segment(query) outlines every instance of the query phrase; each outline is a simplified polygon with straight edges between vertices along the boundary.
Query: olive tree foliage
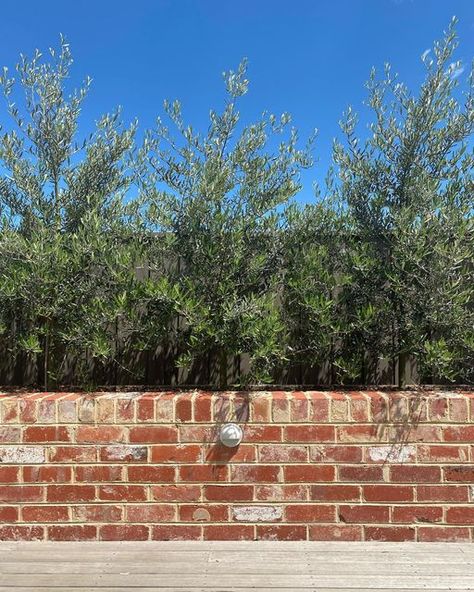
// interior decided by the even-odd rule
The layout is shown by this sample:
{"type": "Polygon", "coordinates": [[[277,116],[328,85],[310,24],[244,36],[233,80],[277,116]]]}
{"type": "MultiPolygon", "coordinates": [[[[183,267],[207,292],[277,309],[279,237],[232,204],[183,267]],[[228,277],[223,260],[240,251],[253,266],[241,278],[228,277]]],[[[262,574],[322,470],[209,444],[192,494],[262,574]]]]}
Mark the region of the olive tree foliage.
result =
{"type": "Polygon", "coordinates": [[[81,88],[68,93],[67,89],[72,59],[68,43],[62,37],[59,51],[51,49],[47,60],[38,50],[31,59],[22,56],[16,68],[16,79],[4,68],[0,81],[5,96],[7,117],[2,117],[3,127],[0,138],[0,206],[1,224],[0,247],[0,338],[3,346],[14,355],[26,354],[38,363],[38,375],[45,386],[62,376],[68,352],[74,354],[76,383],[89,379],[83,367],[87,357],[107,361],[115,358],[115,333],[118,322],[126,326],[126,316],[133,316],[128,301],[134,298],[138,288],[134,275],[134,267],[141,250],[133,232],[134,204],[125,205],[124,196],[131,183],[128,163],[133,144],[135,126],[123,127],[118,111],[100,118],[93,133],[81,143],[77,139],[78,119],[91,82],[88,78],[81,88]]]}
{"type": "Polygon", "coordinates": [[[472,136],[474,125],[473,71],[463,94],[458,87],[463,65],[452,57],[457,45],[454,19],[443,38],[421,56],[427,75],[417,93],[410,92],[387,65],[382,80],[373,71],[368,83],[369,105],[374,115],[368,139],[361,142],[356,133],[357,116],[350,108],[341,124],[346,143],[335,142],[334,157],[339,173],[338,195],[352,218],[353,231],[367,264],[352,269],[351,300],[363,299],[362,307],[370,307],[377,320],[370,332],[370,340],[382,355],[403,360],[408,356],[416,357],[421,378],[435,380],[472,380],[474,363],[474,201],[472,136]]]}
{"type": "Polygon", "coordinates": [[[270,369],[285,356],[285,327],[277,304],[279,280],[281,275],[281,207],[296,194],[300,187],[300,169],[310,167],[312,138],[303,148],[298,148],[298,136],[287,113],[277,117],[264,113],[259,121],[247,125],[241,124],[238,102],[247,92],[246,65],[243,61],[236,72],[225,72],[226,102],[222,112],[211,110],[208,131],[201,133],[185,123],[179,102],[165,103],[166,114],[172,124],[172,130],[159,119],[156,129],[149,133],[141,154],[142,192],[147,202],[150,227],[161,231],[162,241],[156,241],[156,253],[151,258],[152,271],[159,279],[158,298],[171,293],[181,320],[174,329],[181,353],[179,364],[188,368],[196,357],[215,353],[220,359],[220,386],[226,386],[228,365],[233,355],[248,354],[250,361],[250,371],[241,381],[268,381],[270,369]],[[166,250],[169,264],[163,266],[162,247],[166,250]]]}

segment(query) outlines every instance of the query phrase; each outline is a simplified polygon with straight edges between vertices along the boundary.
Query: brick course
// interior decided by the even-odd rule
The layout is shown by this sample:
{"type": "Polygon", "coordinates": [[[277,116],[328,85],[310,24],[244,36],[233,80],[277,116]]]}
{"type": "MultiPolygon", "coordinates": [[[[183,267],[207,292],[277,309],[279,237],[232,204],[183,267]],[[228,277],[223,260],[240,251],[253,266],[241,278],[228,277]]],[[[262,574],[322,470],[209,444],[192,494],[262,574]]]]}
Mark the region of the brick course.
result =
{"type": "Polygon", "coordinates": [[[0,393],[0,540],[223,540],[474,541],[474,391],[252,392],[248,393],[191,391],[146,393],[0,393]],[[219,423],[237,421],[244,429],[244,441],[237,449],[227,449],[218,442],[219,423]]]}

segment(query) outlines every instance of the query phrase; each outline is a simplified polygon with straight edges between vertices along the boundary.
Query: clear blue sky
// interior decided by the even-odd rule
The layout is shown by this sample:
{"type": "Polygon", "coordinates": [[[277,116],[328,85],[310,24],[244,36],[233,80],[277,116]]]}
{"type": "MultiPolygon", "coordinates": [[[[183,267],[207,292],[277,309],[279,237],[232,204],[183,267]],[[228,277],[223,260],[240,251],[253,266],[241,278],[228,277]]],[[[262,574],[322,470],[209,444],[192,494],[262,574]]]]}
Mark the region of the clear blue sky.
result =
{"type": "Polygon", "coordinates": [[[423,69],[419,56],[440,36],[454,14],[460,19],[458,30],[461,40],[458,55],[468,66],[474,55],[474,0],[62,0],[23,0],[19,2],[2,2],[0,24],[1,65],[13,66],[20,52],[31,54],[35,47],[43,49],[56,44],[60,32],[70,41],[75,58],[73,82],[78,82],[88,74],[94,79],[93,87],[84,109],[82,123],[84,131],[102,113],[122,104],[125,119],[139,118],[141,129],[152,126],[156,115],[161,113],[163,98],[179,98],[183,105],[185,117],[198,127],[206,127],[209,107],[220,107],[223,98],[221,71],[235,67],[244,55],[249,59],[250,92],[242,106],[245,118],[254,119],[264,108],[276,113],[288,110],[304,138],[314,126],[320,129],[316,152],[319,162],[316,169],[304,175],[304,189],[299,199],[310,200],[312,179],[322,179],[329,163],[332,138],[338,134],[338,121],[343,110],[350,104],[363,113],[364,83],[372,65],[379,67],[389,60],[408,84],[415,87],[421,81],[423,69]]]}

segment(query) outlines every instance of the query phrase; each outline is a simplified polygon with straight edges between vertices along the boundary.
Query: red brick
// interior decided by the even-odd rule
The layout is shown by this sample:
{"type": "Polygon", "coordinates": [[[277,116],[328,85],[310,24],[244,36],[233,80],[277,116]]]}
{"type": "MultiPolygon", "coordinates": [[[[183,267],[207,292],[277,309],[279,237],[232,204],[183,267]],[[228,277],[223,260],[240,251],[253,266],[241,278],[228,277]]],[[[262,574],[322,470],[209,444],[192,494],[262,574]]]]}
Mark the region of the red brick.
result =
{"type": "Polygon", "coordinates": [[[172,442],[174,443],[178,441],[178,433],[177,428],[165,426],[138,426],[130,429],[130,433],[129,438],[131,443],[150,443],[159,444],[165,442],[169,443],[172,442]]]}
{"type": "MultiPolygon", "coordinates": [[[[181,424],[179,427],[179,441],[183,443],[190,442],[196,442],[208,444],[215,441],[217,437],[217,430],[215,426],[193,425],[181,424]]],[[[177,442],[178,438],[170,439],[170,442],[177,442]]],[[[244,439],[248,440],[247,431],[244,439]]]]}
{"type": "Polygon", "coordinates": [[[442,429],[440,426],[426,425],[417,425],[409,424],[407,425],[395,426],[388,428],[388,436],[389,442],[398,443],[407,439],[407,436],[411,443],[421,442],[432,443],[442,441],[442,429]]]}
{"type": "Polygon", "coordinates": [[[197,394],[194,400],[194,422],[210,422],[212,418],[211,413],[212,395],[203,393],[197,394]]]}
{"type": "Polygon", "coordinates": [[[431,463],[456,461],[465,462],[469,460],[469,446],[456,446],[458,445],[451,446],[435,445],[431,446],[427,445],[418,445],[418,462],[427,462],[431,463]]]}
{"type": "Polygon", "coordinates": [[[360,501],[360,490],[359,486],[353,485],[317,485],[311,487],[310,496],[311,499],[317,501],[360,501]]]}
{"type": "Polygon", "coordinates": [[[126,519],[130,522],[143,522],[147,523],[160,522],[165,522],[174,521],[176,517],[175,506],[168,504],[146,504],[144,505],[128,505],[126,509],[126,519]]]}
{"type": "Polygon", "coordinates": [[[335,430],[334,426],[328,425],[291,425],[284,428],[284,440],[287,442],[335,442],[335,430]]]}
{"type": "Polygon", "coordinates": [[[76,541],[95,540],[97,537],[97,530],[96,526],[88,525],[57,525],[48,527],[48,538],[52,541],[76,541]]]}
{"type": "Polygon", "coordinates": [[[237,447],[230,448],[218,443],[209,446],[211,447],[202,446],[205,462],[256,462],[256,445],[252,444],[241,444],[237,447]]]}
{"type": "Polygon", "coordinates": [[[201,536],[201,526],[193,525],[180,525],[170,524],[163,526],[152,526],[152,532],[151,536],[152,540],[169,541],[175,541],[182,540],[186,541],[191,540],[200,540],[201,536]]]}
{"type": "Polygon", "coordinates": [[[146,397],[146,396],[137,400],[137,420],[141,422],[146,422],[154,420],[154,412],[155,402],[154,398],[146,397]]]}
{"type": "Polygon", "coordinates": [[[252,421],[257,422],[271,422],[271,405],[272,401],[269,397],[261,394],[257,394],[251,402],[252,421]]]}
{"type": "Polygon", "coordinates": [[[75,467],[75,478],[76,482],[103,482],[120,481],[122,478],[122,467],[117,465],[113,466],[101,465],[96,466],[81,466],[75,467]]]}
{"type": "Polygon", "coordinates": [[[94,462],[96,459],[96,448],[92,446],[77,447],[75,446],[59,446],[50,448],[49,457],[49,462],[70,462],[74,463],[87,462],[94,462]]]}
{"type": "Polygon", "coordinates": [[[290,419],[290,400],[282,397],[275,398],[275,395],[272,399],[272,421],[276,423],[289,423],[290,419]]]}
{"type": "Polygon", "coordinates": [[[125,423],[134,421],[134,403],[133,399],[118,399],[116,402],[116,409],[117,423],[123,422],[125,423]]]}
{"type": "Polygon", "coordinates": [[[88,426],[81,426],[77,427],[76,436],[76,441],[79,443],[103,443],[124,442],[126,437],[124,428],[116,426],[102,425],[98,427],[88,426]]]}
{"type": "Polygon", "coordinates": [[[445,442],[464,442],[471,443],[474,439],[474,425],[470,425],[468,426],[449,426],[443,428],[443,438],[445,442]]]}
{"type": "Polygon", "coordinates": [[[226,481],[228,478],[229,471],[227,466],[223,465],[199,465],[196,464],[192,465],[186,465],[178,467],[179,479],[180,481],[189,482],[226,481]]]}
{"type": "Polygon", "coordinates": [[[434,395],[428,400],[429,414],[431,421],[448,421],[448,401],[446,397],[442,396],[438,396],[434,395]]]}
{"type": "Polygon", "coordinates": [[[15,483],[19,481],[19,474],[20,470],[19,467],[11,466],[0,466],[0,483],[15,483]]]}
{"type": "Polygon", "coordinates": [[[256,529],[257,533],[256,538],[259,540],[277,540],[281,541],[290,540],[307,540],[307,527],[303,525],[285,525],[281,524],[279,525],[257,525],[256,529]]]}
{"type": "Polygon", "coordinates": [[[23,478],[24,482],[30,482],[37,483],[41,482],[58,483],[62,483],[71,482],[72,478],[72,468],[68,466],[39,466],[27,466],[23,467],[23,478]]]}
{"type": "Polygon", "coordinates": [[[310,460],[314,462],[335,462],[358,463],[362,462],[363,450],[361,446],[350,446],[343,444],[338,444],[340,445],[330,446],[322,445],[310,447],[310,460]]]}
{"type": "Polygon", "coordinates": [[[149,536],[149,527],[144,525],[117,525],[107,524],[109,525],[104,525],[99,528],[99,539],[105,541],[141,541],[148,540],[149,536]]]}
{"type": "Polygon", "coordinates": [[[259,448],[259,460],[262,462],[306,462],[308,454],[307,447],[303,446],[295,446],[274,444],[276,445],[264,445],[259,448]]]}
{"type": "Polygon", "coordinates": [[[179,521],[190,522],[198,522],[202,521],[217,522],[227,522],[229,519],[229,507],[226,505],[221,505],[213,504],[197,505],[183,505],[179,506],[179,521]]]}
{"type": "Polygon", "coordinates": [[[290,400],[290,411],[291,415],[290,417],[292,422],[300,422],[309,420],[309,409],[310,405],[305,393],[296,391],[292,393],[292,396],[290,400]]]}
{"type": "Polygon", "coordinates": [[[337,432],[337,437],[339,442],[363,442],[370,443],[376,441],[385,441],[380,430],[380,426],[374,425],[350,425],[348,426],[339,426],[337,432]]]}
{"type": "Polygon", "coordinates": [[[385,506],[355,505],[345,505],[339,507],[339,518],[341,522],[350,523],[389,523],[389,507],[385,506]]]}
{"type": "Polygon", "coordinates": [[[100,448],[100,457],[101,461],[115,461],[123,463],[124,462],[147,462],[148,447],[144,446],[124,445],[121,444],[115,445],[100,448]]]}
{"type": "Polygon", "coordinates": [[[394,542],[415,541],[415,528],[411,527],[399,526],[380,527],[364,526],[365,538],[368,541],[387,541],[394,542]]]}
{"type": "Polygon", "coordinates": [[[205,499],[211,501],[251,501],[253,498],[253,485],[208,485],[203,488],[205,499]]]}
{"type": "Polygon", "coordinates": [[[410,486],[384,485],[367,485],[363,487],[363,496],[366,501],[373,502],[391,502],[414,501],[414,488],[410,486]]]}
{"type": "Polygon", "coordinates": [[[43,487],[34,486],[12,485],[0,487],[0,502],[11,502],[15,503],[32,501],[37,502],[43,500],[43,487]]]}
{"type": "Polygon", "coordinates": [[[369,410],[368,401],[364,395],[355,393],[350,393],[350,405],[351,417],[353,421],[361,423],[365,423],[369,421],[369,410]]]}
{"type": "Polygon", "coordinates": [[[106,501],[124,501],[128,502],[133,501],[145,501],[147,498],[146,488],[144,486],[134,485],[105,485],[98,488],[98,499],[106,501]]]}
{"type": "Polygon", "coordinates": [[[4,526],[0,526],[0,541],[26,541],[43,540],[44,536],[44,528],[40,526],[28,526],[16,525],[14,526],[6,525],[4,526]]]}
{"type": "Polygon", "coordinates": [[[38,506],[24,506],[22,510],[22,520],[25,522],[69,522],[69,508],[66,506],[44,505],[38,506]]]}
{"type": "Polygon", "coordinates": [[[284,478],[285,482],[316,482],[335,481],[335,467],[328,465],[289,465],[284,467],[284,478]]]}
{"type": "Polygon", "coordinates": [[[417,526],[417,540],[421,542],[470,542],[470,528],[440,526],[436,527],[422,526],[417,526]]]}
{"type": "Polygon", "coordinates": [[[313,522],[335,522],[335,506],[331,505],[307,504],[301,505],[290,505],[285,508],[285,517],[288,522],[302,522],[306,523],[313,522]]]}
{"type": "Polygon", "coordinates": [[[231,471],[230,480],[233,482],[242,482],[246,483],[250,482],[257,483],[267,483],[265,482],[274,483],[280,481],[281,470],[279,466],[267,465],[239,465],[235,466],[231,466],[231,471]]]}
{"type": "Polygon", "coordinates": [[[176,401],[176,420],[180,422],[192,421],[192,402],[190,394],[186,394],[178,397],[176,401]]]}
{"type": "Polygon", "coordinates": [[[12,506],[0,506],[0,523],[5,522],[10,523],[18,521],[19,515],[19,508],[12,506]]]}
{"type": "Polygon", "coordinates": [[[371,466],[357,465],[353,466],[347,465],[349,466],[342,466],[338,467],[338,472],[340,481],[366,482],[383,481],[383,466],[371,466]]]}
{"type": "Polygon", "coordinates": [[[325,393],[310,392],[310,420],[314,422],[329,422],[329,400],[325,393]]]}
{"type": "Polygon", "coordinates": [[[175,481],[175,468],[171,466],[158,466],[141,465],[137,466],[127,466],[128,481],[133,482],[144,482],[148,483],[165,482],[171,483],[175,481]]]}
{"type": "Polygon", "coordinates": [[[201,457],[201,448],[199,445],[185,444],[177,444],[173,445],[169,445],[151,446],[151,461],[158,463],[171,463],[194,462],[198,462],[201,457]]]}
{"type": "Polygon", "coordinates": [[[448,467],[444,468],[444,476],[446,481],[451,482],[461,482],[474,483],[474,466],[461,466],[459,467],[448,467]]]}
{"type": "Polygon", "coordinates": [[[52,485],[47,487],[47,500],[55,502],[80,501],[90,501],[95,499],[95,487],[90,485],[77,485],[52,485]]]}
{"type": "Polygon", "coordinates": [[[151,487],[151,494],[153,499],[157,501],[180,502],[189,502],[198,500],[200,497],[201,489],[199,485],[174,485],[168,484],[166,485],[156,485],[151,487]]]}
{"type": "Polygon", "coordinates": [[[449,410],[450,420],[456,422],[468,422],[469,417],[468,402],[464,397],[455,398],[451,397],[449,400],[449,410]]]}
{"type": "Polygon", "coordinates": [[[269,425],[259,426],[251,425],[245,427],[244,436],[246,442],[261,442],[265,443],[270,442],[280,442],[282,439],[282,428],[278,426],[269,425]]]}
{"type": "Polygon", "coordinates": [[[122,512],[122,508],[118,506],[102,504],[96,505],[77,505],[72,507],[74,518],[77,520],[87,522],[97,522],[101,523],[106,522],[116,522],[121,521],[123,517],[122,512]]]}
{"type": "Polygon", "coordinates": [[[176,396],[175,392],[165,393],[160,393],[156,401],[156,410],[155,408],[156,421],[162,423],[173,423],[175,418],[174,417],[174,411],[176,396]]]}
{"type": "Polygon", "coordinates": [[[446,519],[446,523],[451,524],[474,525],[474,507],[452,507],[447,509],[446,519]]]}
{"type": "Polygon", "coordinates": [[[421,485],[417,487],[417,501],[430,501],[453,502],[469,502],[469,492],[467,486],[434,485],[421,485]]]}
{"type": "Polygon", "coordinates": [[[70,442],[70,436],[68,428],[63,426],[29,426],[24,429],[23,436],[23,441],[28,443],[51,442],[70,442]]]}
{"type": "Polygon", "coordinates": [[[430,523],[441,522],[443,518],[443,508],[438,506],[423,506],[419,505],[417,506],[394,506],[392,513],[392,521],[396,523],[430,523]]]}
{"type": "Polygon", "coordinates": [[[254,529],[252,525],[230,524],[223,524],[221,525],[203,525],[203,536],[204,540],[229,540],[233,541],[244,540],[254,540],[254,529]]]}
{"type": "Polygon", "coordinates": [[[439,467],[427,466],[394,466],[390,467],[390,480],[394,482],[417,483],[437,483],[441,481],[441,471],[439,467]]]}
{"type": "Polygon", "coordinates": [[[304,484],[280,485],[270,484],[272,485],[258,485],[255,489],[255,499],[261,501],[304,501],[308,499],[308,490],[309,486],[304,484]]]}
{"type": "Polygon", "coordinates": [[[362,541],[362,526],[333,525],[309,525],[309,540],[318,541],[362,541]]]}

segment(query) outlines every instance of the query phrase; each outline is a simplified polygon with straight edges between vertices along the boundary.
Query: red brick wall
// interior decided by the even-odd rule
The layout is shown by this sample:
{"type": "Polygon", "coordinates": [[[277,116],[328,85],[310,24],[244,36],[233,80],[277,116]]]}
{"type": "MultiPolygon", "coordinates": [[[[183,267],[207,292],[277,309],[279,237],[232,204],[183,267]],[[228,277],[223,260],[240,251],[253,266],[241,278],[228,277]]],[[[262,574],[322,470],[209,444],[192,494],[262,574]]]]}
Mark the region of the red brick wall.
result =
{"type": "Polygon", "coordinates": [[[474,529],[474,392],[318,392],[224,393],[184,392],[180,393],[0,394],[0,539],[99,540],[227,539],[433,541],[473,541],[474,529]],[[217,426],[224,421],[237,421],[244,427],[244,440],[238,449],[226,449],[217,443],[217,426]]]}

